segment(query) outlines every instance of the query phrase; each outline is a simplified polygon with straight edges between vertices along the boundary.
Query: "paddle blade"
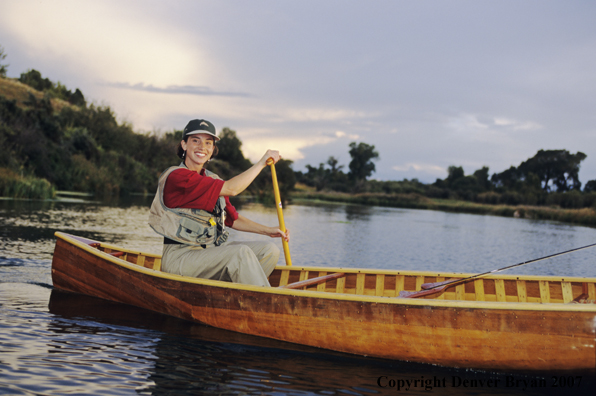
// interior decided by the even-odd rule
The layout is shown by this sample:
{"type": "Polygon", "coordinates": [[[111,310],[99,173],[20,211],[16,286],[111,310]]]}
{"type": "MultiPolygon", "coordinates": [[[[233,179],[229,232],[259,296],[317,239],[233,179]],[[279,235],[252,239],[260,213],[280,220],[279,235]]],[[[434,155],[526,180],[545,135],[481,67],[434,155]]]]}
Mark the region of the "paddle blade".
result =
{"type": "Polygon", "coordinates": [[[432,289],[428,290],[412,291],[401,291],[397,297],[400,298],[417,298],[425,296],[430,295],[436,294],[441,292],[448,286],[441,286],[443,287],[439,287],[432,289]]]}
{"type": "Polygon", "coordinates": [[[421,285],[421,288],[425,290],[430,289],[431,289],[442,286],[452,284],[450,283],[455,283],[460,280],[462,279],[460,278],[456,278],[458,279],[451,279],[446,281],[430,283],[425,283],[421,285]]]}

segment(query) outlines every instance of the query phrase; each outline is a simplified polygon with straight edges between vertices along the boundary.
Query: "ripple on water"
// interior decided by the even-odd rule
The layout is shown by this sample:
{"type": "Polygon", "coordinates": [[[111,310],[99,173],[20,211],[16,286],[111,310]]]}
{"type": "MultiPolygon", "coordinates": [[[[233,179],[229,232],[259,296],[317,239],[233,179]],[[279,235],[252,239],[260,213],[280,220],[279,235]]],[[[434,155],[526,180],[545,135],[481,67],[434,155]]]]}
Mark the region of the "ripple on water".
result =
{"type": "MultiPolygon", "coordinates": [[[[91,394],[95,395],[164,394],[174,395],[191,394],[222,395],[231,394],[296,395],[371,395],[384,394],[375,381],[380,375],[410,379],[459,376],[469,379],[485,379],[499,376],[460,370],[444,369],[429,366],[360,358],[336,353],[323,353],[319,350],[220,330],[124,305],[76,294],[56,291],[30,284],[0,284],[0,393],[34,395],[91,394]]],[[[502,388],[489,390],[483,394],[499,395],[512,394],[534,395],[543,393],[502,388]]],[[[462,389],[442,388],[438,394],[453,395],[462,394],[462,389]]]]}
{"type": "Polygon", "coordinates": [[[22,394],[59,394],[67,389],[69,393],[94,394],[130,394],[131,389],[146,385],[146,379],[153,364],[155,336],[151,331],[101,325],[89,320],[75,321],[48,313],[48,302],[52,290],[31,284],[1,283],[0,288],[0,336],[2,371],[0,383],[3,387],[22,394]]]}
{"type": "MultiPolygon", "coordinates": [[[[382,393],[375,380],[381,375],[410,379],[458,376],[469,379],[495,378],[489,374],[351,357],[227,332],[130,307],[69,293],[56,300],[57,293],[51,290],[51,260],[54,243],[53,232],[59,230],[136,249],[159,253],[162,241],[146,226],[146,206],[114,207],[96,205],[62,204],[39,208],[14,209],[0,213],[0,377],[0,394],[46,395],[59,394],[246,394],[289,395],[344,394],[372,395],[382,393]]],[[[295,264],[304,265],[465,271],[480,272],[595,242],[596,230],[550,223],[423,211],[331,205],[318,207],[291,206],[285,210],[286,223],[292,231],[292,257],[295,264]]],[[[536,266],[523,267],[526,272],[573,275],[595,275],[594,252],[588,251],[536,266]]],[[[275,210],[246,204],[241,211],[251,219],[268,224],[277,222],[275,210]]],[[[483,390],[485,394],[541,394],[531,390],[505,389],[483,390]]],[[[462,394],[462,388],[433,389],[436,394],[462,394]]]]}

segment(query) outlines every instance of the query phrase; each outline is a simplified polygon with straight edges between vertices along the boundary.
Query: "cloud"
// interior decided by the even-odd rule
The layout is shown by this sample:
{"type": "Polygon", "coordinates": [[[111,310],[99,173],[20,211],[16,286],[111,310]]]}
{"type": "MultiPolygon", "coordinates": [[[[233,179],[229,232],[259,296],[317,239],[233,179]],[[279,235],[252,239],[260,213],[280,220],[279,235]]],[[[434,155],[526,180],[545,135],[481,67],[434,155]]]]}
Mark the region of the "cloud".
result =
{"type": "Polygon", "coordinates": [[[535,130],[543,128],[541,125],[535,122],[531,121],[518,121],[510,119],[504,118],[494,118],[494,125],[502,127],[506,127],[511,129],[515,131],[522,130],[535,130]]]}
{"type": "Polygon", "coordinates": [[[266,148],[278,149],[283,153],[284,157],[295,161],[305,159],[304,150],[316,146],[321,148],[326,147],[332,144],[341,144],[347,146],[344,142],[346,138],[353,139],[357,139],[358,135],[349,135],[343,132],[338,131],[333,134],[318,134],[310,132],[306,132],[303,136],[291,135],[283,135],[270,130],[264,130],[248,129],[242,131],[243,151],[247,157],[254,161],[258,160],[266,148]]]}
{"type": "Polygon", "coordinates": [[[29,67],[40,68],[43,74],[47,74],[46,66],[37,65],[41,60],[64,70],[63,74],[76,74],[87,78],[94,75],[96,79],[120,81],[142,80],[160,84],[171,83],[184,85],[187,81],[208,79],[212,74],[202,51],[191,46],[185,35],[170,26],[166,29],[157,14],[149,18],[138,17],[139,10],[131,9],[125,1],[117,4],[111,1],[97,2],[83,2],[64,0],[59,2],[47,1],[32,2],[28,1],[10,2],[3,4],[0,20],[4,27],[20,40],[19,46],[25,49],[36,62],[29,67]]]}
{"type": "Polygon", "coordinates": [[[489,117],[472,114],[462,114],[455,117],[450,117],[445,125],[451,130],[463,136],[467,139],[471,139],[492,141],[496,139],[501,139],[507,136],[507,132],[528,131],[534,131],[543,128],[539,123],[532,121],[521,121],[505,117],[489,117]]]}
{"type": "Polygon", "coordinates": [[[279,109],[279,113],[283,116],[283,121],[316,122],[335,121],[344,122],[356,119],[366,119],[374,115],[362,111],[340,108],[331,108],[324,106],[320,107],[296,107],[283,110],[284,109],[279,109]]]}
{"type": "Polygon", "coordinates": [[[316,138],[303,138],[276,136],[268,135],[270,136],[256,137],[244,140],[242,150],[246,157],[255,163],[264,154],[267,149],[278,149],[284,158],[296,161],[304,158],[303,149],[314,146],[323,146],[330,143],[333,139],[325,136],[321,136],[316,138]]]}
{"type": "Polygon", "coordinates": [[[360,136],[356,134],[346,134],[345,132],[341,131],[337,131],[336,130],[335,135],[337,138],[344,138],[346,137],[351,140],[355,140],[360,139],[360,136]]]}
{"type": "Polygon", "coordinates": [[[392,169],[399,172],[405,172],[412,173],[412,171],[424,173],[439,176],[445,175],[445,168],[437,165],[424,163],[405,163],[407,164],[393,166],[392,169]]]}
{"type": "Polygon", "coordinates": [[[103,85],[116,88],[149,92],[155,93],[178,94],[182,94],[204,96],[219,96],[242,97],[250,97],[253,96],[247,93],[239,92],[213,91],[211,88],[203,86],[183,85],[170,85],[164,88],[156,87],[151,84],[148,85],[141,83],[134,84],[113,82],[115,83],[104,83],[103,85]]]}
{"type": "Polygon", "coordinates": [[[354,140],[359,139],[359,136],[354,134],[348,134],[342,131],[337,131],[333,134],[325,133],[318,134],[307,131],[301,136],[293,134],[291,135],[284,135],[268,129],[256,129],[251,128],[242,130],[241,136],[243,143],[242,149],[245,156],[254,162],[258,160],[268,148],[280,150],[284,158],[299,161],[304,159],[307,149],[316,147],[320,150],[325,151],[327,156],[338,155],[333,148],[339,145],[342,147],[342,151],[347,151],[347,147],[346,140],[354,140]]]}

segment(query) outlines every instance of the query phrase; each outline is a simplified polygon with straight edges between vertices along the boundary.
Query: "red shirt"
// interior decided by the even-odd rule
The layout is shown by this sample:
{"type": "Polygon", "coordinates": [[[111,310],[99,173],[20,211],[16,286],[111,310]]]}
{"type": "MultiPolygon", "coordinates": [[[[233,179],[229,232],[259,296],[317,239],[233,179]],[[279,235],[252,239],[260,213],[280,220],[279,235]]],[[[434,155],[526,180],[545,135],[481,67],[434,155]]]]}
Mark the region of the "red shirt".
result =
{"type": "MultiPolygon", "coordinates": [[[[213,211],[224,183],[223,180],[212,178],[205,175],[205,171],[203,168],[200,173],[183,168],[172,171],[166,181],[164,189],[164,204],[169,208],[188,208],[205,210],[209,212],[213,211]]],[[[225,222],[226,226],[231,227],[236,219],[238,218],[238,214],[234,206],[229,202],[229,198],[225,196],[227,214],[225,222]]]]}

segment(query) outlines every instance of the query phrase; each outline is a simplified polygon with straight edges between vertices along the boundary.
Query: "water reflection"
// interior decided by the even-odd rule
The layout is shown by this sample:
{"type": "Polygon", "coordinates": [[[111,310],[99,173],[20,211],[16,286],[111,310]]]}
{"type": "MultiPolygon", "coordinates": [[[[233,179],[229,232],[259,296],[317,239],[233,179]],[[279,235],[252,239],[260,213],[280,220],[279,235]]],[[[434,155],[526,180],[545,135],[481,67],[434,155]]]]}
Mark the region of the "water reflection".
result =
{"type": "MultiPolygon", "coordinates": [[[[289,205],[284,211],[285,223],[292,233],[290,249],[295,265],[312,266],[381,268],[386,269],[412,269],[479,273],[556,253],[596,242],[596,229],[542,221],[428,211],[320,203],[314,204],[289,205]]],[[[154,253],[160,253],[162,240],[147,225],[147,216],[150,199],[140,197],[136,203],[131,199],[123,206],[57,202],[11,201],[0,201],[0,241],[0,266],[3,259],[40,260],[51,260],[55,231],[61,231],[154,253]]],[[[572,276],[596,276],[596,249],[564,256],[535,265],[516,268],[514,273],[572,276]]],[[[237,203],[245,216],[261,223],[273,225],[277,223],[277,214],[274,208],[248,202],[237,203]]],[[[262,239],[260,235],[232,232],[230,240],[247,240],[262,239]]]]}
{"type": "MultiPolygon", "coordinates": [[[[482,394],[543,394],[544,388],[540,392],[504,387],[507,377],[529,380],[543,378],[516,374],[491,374],[372,359],[365,359],[338,353],[327,353],[317,349],[220,330],[143,310],[86,296],[80,296],[52,290],[49,309],[55,316],[48,329],[60,336],[65,333],[71,334],[69,345],[54,341],[50,344],[63,355],[70,354],[71,361],[84,360],[93,373],[99,364],[106,370],[103,377],[109,377],[117,373],[119,378],[124,379],[128,387],[135,387],[137,393],[158,395],[171,394],[273,394],[301,395],[327,394],[370,395],[390,393],[376,383],[380,377],[410,379],[439,379],[426,387],[446,395],[467,394],[468,389],[453,386],[453,380],[500,380],[503,386],[483,390],[482,394]],[[116,331],[124,336],[114,341],[109,335],[116,331]]],[[[421,385],[411,390],[419,392],[425,390],[421,385]]],[[[57,358],[52,358],[54,362],[63,362],[57,358]]],[[[109,380],[104,378],[103,384],[109,384],[109,380]]],[[[472,391],[478,395],[478,388],[472,391]]]]}

